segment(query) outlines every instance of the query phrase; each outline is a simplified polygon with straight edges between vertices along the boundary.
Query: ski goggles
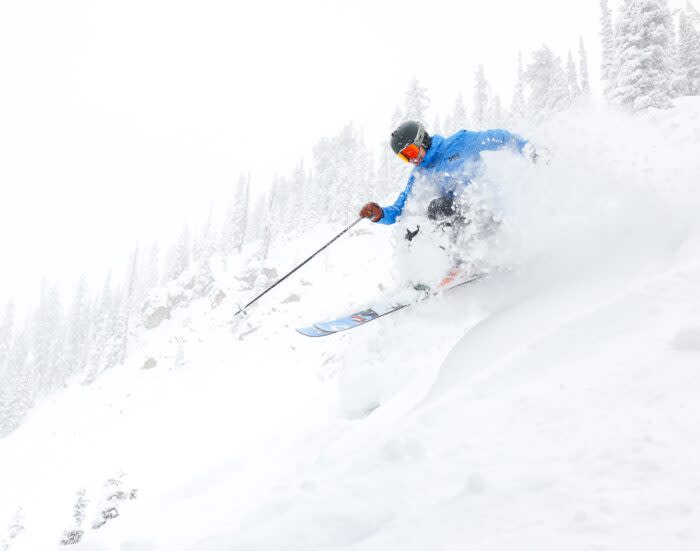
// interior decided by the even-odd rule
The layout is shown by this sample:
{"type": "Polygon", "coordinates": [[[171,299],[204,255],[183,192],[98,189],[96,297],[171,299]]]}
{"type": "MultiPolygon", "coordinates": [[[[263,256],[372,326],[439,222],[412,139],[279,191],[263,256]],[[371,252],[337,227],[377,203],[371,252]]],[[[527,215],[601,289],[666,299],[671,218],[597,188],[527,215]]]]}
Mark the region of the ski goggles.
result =
{"type": "Polygon", "coordinates": [[[403,161],[408,162],[418,157],[420,153],[420,146],[414,143],[407,146],[397,154],[403,161]]]}

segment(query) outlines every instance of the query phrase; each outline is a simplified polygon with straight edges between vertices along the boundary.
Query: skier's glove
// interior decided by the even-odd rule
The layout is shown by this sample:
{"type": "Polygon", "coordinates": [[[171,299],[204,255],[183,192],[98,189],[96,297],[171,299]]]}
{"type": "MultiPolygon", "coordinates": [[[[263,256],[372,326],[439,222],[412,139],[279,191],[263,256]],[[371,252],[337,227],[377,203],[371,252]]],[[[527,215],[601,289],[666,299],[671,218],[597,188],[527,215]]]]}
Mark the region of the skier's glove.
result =
{"type": "Polygon", "coordinates": [[[365,218],[369,218],[373,222],[378,222],[383,216],[383,210],[377,203],[373,202],[369,202],[363,206],[359,213],[360,217],[365,218]]]}

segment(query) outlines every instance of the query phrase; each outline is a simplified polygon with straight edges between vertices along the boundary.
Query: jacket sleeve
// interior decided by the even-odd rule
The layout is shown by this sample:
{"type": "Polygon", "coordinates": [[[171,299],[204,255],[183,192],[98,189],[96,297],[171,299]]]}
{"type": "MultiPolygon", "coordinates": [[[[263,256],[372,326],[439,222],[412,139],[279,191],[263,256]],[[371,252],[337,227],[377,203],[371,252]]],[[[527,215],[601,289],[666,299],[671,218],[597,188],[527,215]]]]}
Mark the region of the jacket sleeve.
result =
{"type": "Polygon", "coordinates": [[[501,129],[494,129],[480,132],[479,140],[482,151],[492,151],[510,147],[516,150],[522,154],[525,146],[528,142],[521,137],[517,135],[501,129]]]}
{"type": "Polygon", "coordinates": [[[383,212],[383,217],[377,222],[379,223],[389,225],[393,224],[400,215],[411,192],[415,181],[415,175],[412,173],[409,178],[405,189],[398,197],[394,204],[382,208],[383,212]]]}

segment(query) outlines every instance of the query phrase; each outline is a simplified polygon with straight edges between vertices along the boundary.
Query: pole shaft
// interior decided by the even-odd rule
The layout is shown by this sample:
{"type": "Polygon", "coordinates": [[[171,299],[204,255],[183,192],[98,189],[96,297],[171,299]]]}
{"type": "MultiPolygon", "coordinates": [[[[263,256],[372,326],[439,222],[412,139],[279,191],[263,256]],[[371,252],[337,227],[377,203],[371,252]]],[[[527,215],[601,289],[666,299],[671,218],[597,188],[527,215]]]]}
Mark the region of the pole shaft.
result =
{"type": "Polygon", "coordinates": [[[236,313],[237,315],[253,304],[259,299],[285,280],[333,243],[363,219],[359,218],[352,223],[327,243],[313,254],[277,281],[258,295],[236,313]]]}

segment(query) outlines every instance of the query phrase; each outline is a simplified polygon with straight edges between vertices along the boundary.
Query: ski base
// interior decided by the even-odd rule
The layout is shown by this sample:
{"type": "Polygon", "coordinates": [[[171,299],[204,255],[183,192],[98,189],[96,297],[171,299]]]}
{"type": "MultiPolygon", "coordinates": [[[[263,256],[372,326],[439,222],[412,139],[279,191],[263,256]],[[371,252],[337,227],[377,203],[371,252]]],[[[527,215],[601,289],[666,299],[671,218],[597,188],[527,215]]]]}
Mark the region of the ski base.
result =
{"type": "Polygon", "coordinates": [[[486,274],[482,273],[470,277],[465,280],[453,283],[451,279],[447,285],[441,284],[439,290],[426,294],[425,296],[415,301],[390,304],[383,306],[376,306],[347,315],[334,320],[315,323],[312,326],[296,329],[300,334],[311,337],[319,337],[331,335],[343,331],[354,328],[397,311],[432,298],[442,293],[468,284],[483,278],[486,274]]]}

